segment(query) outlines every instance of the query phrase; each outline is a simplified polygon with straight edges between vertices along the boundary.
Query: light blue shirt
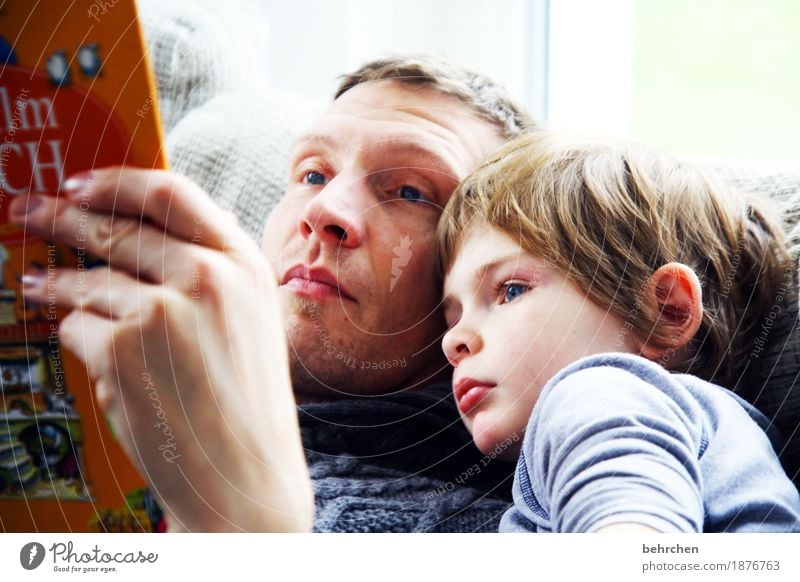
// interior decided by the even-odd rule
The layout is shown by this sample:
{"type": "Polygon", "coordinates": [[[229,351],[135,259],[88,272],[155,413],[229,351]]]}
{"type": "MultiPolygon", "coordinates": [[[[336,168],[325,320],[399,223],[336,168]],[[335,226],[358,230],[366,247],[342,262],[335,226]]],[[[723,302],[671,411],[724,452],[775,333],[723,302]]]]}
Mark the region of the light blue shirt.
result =
{"type": "Polygon", "coordinates": [[[756,409],[727,390],[688,374],[672,374],[654,363],[635,355],[610,353],[584,358],[562,370],[544,387],[527,427],[513,485],[514,506],[504,514],[499,528],[503,532],[535,531],[586,532],[616,523],[633,522],[669,532],[800,532],[800,496],[781,466],[767,432],[769,420],[756,409]]]}

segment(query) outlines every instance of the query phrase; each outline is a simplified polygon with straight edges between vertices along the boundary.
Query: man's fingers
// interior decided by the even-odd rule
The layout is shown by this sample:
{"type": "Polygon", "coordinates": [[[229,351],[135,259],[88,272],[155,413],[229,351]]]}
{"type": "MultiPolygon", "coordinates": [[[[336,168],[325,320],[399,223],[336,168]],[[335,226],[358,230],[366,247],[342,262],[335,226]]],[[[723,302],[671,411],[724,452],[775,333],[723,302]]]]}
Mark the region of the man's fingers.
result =
{"type": "Polygon", "coordinates": [[[143,307],[151,304],[154,295],[167,292],[165,288],[141,282],[124,273],[103,267],[98,267],[85,271],[70,269],[50,269],[46,271],[28,272],[23,278],[23,292],[27,300],[68,309],[90,311],[105,318],[120,319],[128,317],[141,316],[143,307]]]}
{"type": "Polygon", "coordinates": [[[49,197],[41,197],[37,201],[26,205],[24,199],[19,201],[19,209],[25,208],[29,210],[23,222],[26,233],[57,241],[104,260],[110,267],[159,283],[167,283],[188,291],[192,283],[194,266],[206,255],[215,251],[174,237],[140,218],[128,217],[122,215],[100,214],[82,209],[70,202],[49,197]]]}
{"type": "MultiPolygon", "coordinates": [[[[131,375],[130,364],[123,356],[129,355],[130,346],[122,345],[118,339],[123,322],[115,321],[88,311],[76,309],[61,321],[59,329],[59,338],[62,346],[71,352],[84,364],[93,383],[95,398],[100,410],[112,421],[115,432],[128,455],[140,469],[144,468],[144,460],[138,452],[131,434],[131,427],[128,421],[125,396],[120,387],[119,378],[131,375]]],[[[143,385],[146,389],[147,374],[145,370],[134,370],[133,374],[141,374],[143,385]]],[[[135,400],[128,400],[127,406],[136,404],[135,400]]]]}
{"type": "MultiPolygon", "coordinates": [[[[90,171],[73,176],[63,184],[63,194],[83,211],[89,210],[149,220],[179,238],[217,249],[227,248],[249,239],[244,231],[235,226],[235,221],[230,213],[221,210],[208,194],[190,179],[169,171],[158,171],[118,167],[90,171]]],[[[11,214],[13,219],[19,206],[26,206],[23,200],[12,202],[11,214]]]]}
{"type": "MultiPolygon", "coordinates": [[[[114,362],[112,351],[115,322],[107,318],[88,311],[75,310],[60,321],[59,332],[59,338],[62,346],[74,354],[86,367],[90,378],[97,380],[105,377],[114,362]]],[[[104,411],[108,411],[115,395],[110,392],[111,387],[107,383],[96,387],[96,396],[99,404],[104,411]]]]}
{"type": "Polygon", "coordinates": [[[146,218],[180,238],[218,249],[234,244],[230,237],[239,235],[239,229],[231,229],[232,223],[229,216],[218,207],[206,192],[188,178],[169,171],[157,171],[120,167],[94,170],[74,177],[65,183],[64,191],[70,199],[82,204],[84,208],[146,218]]]}

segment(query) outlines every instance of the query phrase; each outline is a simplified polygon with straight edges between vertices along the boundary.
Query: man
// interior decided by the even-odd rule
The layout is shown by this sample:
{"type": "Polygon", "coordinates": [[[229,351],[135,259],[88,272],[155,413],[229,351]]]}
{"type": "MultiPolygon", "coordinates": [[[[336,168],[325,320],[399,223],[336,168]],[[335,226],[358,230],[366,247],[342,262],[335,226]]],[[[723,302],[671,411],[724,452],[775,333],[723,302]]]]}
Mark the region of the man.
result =
{"type": "Polygon", "coordinates": [[[31,196],[13,202],[11,218],[35,233],[75,246],[83,229],[86,249],[108,261],[109,268],[26,274],[24,289],[30,300],[53,301],[74,311],[61,324],[61,341],[85,362],[95,383],[98,401],[167,513],[170,530],[304,531],[312,527],[313,506],[309,470],[315,486],[318,530],[432,531],[493,529],[506,505],[510,469],[476,453],[454,410],[447,383],[450,374],[438,343],[445,327],[438,307],[440,291],[435,271],[435,228],[441,211],[459,180],[505,140],[533,124],[489,79],[439,60],[396,59],[371,63],[345,79],[331,107],[298,142],[292,156],[287,194],[267,220],[263,247],[271,266],[248,236],[193,183],[169,172],[111,169],[75,176],[63,185],[69,204],[31,196]],[[163,429],[154,429],[154,412],[142,389],[144,374],[158,392],[166,426],[176,445],[167,458],[162,453],[163,429]],[[301,444],[292,386],[300,406],[304,440],[301,444]]]}

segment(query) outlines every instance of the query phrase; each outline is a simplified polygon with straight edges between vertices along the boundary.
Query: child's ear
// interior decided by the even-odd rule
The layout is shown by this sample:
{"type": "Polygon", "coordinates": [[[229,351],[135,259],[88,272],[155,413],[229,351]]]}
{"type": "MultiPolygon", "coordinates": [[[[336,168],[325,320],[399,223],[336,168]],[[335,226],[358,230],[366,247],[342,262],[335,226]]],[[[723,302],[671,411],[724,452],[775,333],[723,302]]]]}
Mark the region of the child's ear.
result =
{"type": "Polygon", "coordinates": [[[650,308],[654,309],[657,315],[656,328],[660,330],[659,336],[667,338],[667,345],[647,341],[641,349],[641,355],[654,361],[671,350],[675,351],[684,347],[696,334],[700,327],[703,315],[702,290],[699,279],[694,271],[684,264],[673,262],[662,266],[653,274],[648,282],[645,300],[650,308]]]}

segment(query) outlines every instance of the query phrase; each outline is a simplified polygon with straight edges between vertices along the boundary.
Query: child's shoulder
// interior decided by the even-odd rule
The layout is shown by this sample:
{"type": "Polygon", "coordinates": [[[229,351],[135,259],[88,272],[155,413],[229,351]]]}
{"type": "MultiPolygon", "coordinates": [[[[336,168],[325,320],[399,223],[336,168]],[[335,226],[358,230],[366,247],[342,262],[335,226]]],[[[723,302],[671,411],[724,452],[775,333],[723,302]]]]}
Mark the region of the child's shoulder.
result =
{"type": "Polygon", "coordinates": [[[635,396],[637,400],[652,398],[661,399],[665,397],[694,401],[693,391],[717,391],[721,388],[693,376],[671,373],[659,365],[640,356],[627,353],[610,352],[587,356],[562,369],[550,380],[542,391],[539,402],[542,403],[550,399],[565,399],[586,398],[596,402],[624,399],[628,396],[635,396]]]}
{"type": "MultiPolygon", "coordinates": [[[[656,528],[717,531],[796,530],[800,498],[781,467],[772,446],[760,427],[748,417],[751,407],[724,389],[694,376],[672,373],[643,358],[628,354],[606,353],[583,358],[559,372],[542,391],[525,434],[515,481],[514,497],[520,516],[549,531],[591,531],[588,522],[650,504],[650,508],[637,517],[656,528]],[[652,523],[653,516],[662,516],[661,522],[652,523]],[[686,524],[674,526],[686,517],[686,524]]],[[[504,518],[504,525],[514,528],[519,524],[504,518]]]]}
{"type": "Polygon", "coordinates": [[[570,425],[617,423],[622,419],[638,418],[671,423],[680,423],[698,438],[705,441],[721,426],[734,426],[749,423],[748,418],[776,444],[779,438],[766,417],[751,405],[727,389],[692,375],[672,373],[656,363],[636,355],[624,353],[603,353],[583,358],[564,368],[550,380],[541,393],[534,415],[540,414],[547,424],[570,425]]]}
{"type": "Polygon", "coordinates": [[[701,409],[692,392],[680,378],[654,363],[636,355],[621,353],[604,353],[585,357],[571,364],[560,371],[546,384],[539,397],[534,414],[549,415],[559,411],[579,422],[583,422],[583,417],[597,420],[608,414],[631,414],[631,411],[654,412],[653,408],[674,408],[676,404],[693,418],[701,414],[701,409]]]}
{"type": "Polygon", "coordinates": [[[589,423],[615,422],[620,418],[640,417],[659,418],[668,422],[678,422],[702,432],[705,424],[715,425],[718,415],[760,415],[757,411],[743,401],[738,401],[727,390],[691,375],[671,373],[659,365],[640,356],[626,353],[603,353],[585,357],[564,368],[553,377],[543,389],[533,416],[556,417],[559,424],[571,425],[589,423]]]}
{"type": "Polygon", "coordinates": [[[728,390],[722,387],[690,374],[671,372],[660,365],[641,356],[628,353],[609,352],[584,357],[560,370],[548,383],[542,391],[542,398],[558,386],[561,393],[566,385],[578,390],[594,390],[613,385],[616,388],[655,393],[660,392],[672,397],[690,397],[694,400],[699,399],[703,405],[708,399],[731,401],[744,409],[753,409],[751,405],[728,390]]]}

